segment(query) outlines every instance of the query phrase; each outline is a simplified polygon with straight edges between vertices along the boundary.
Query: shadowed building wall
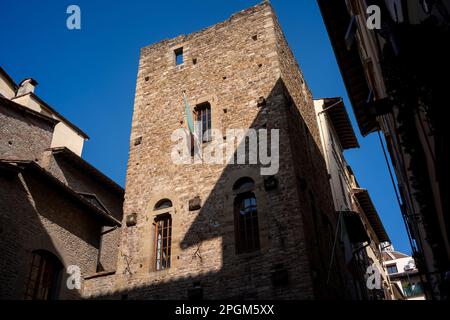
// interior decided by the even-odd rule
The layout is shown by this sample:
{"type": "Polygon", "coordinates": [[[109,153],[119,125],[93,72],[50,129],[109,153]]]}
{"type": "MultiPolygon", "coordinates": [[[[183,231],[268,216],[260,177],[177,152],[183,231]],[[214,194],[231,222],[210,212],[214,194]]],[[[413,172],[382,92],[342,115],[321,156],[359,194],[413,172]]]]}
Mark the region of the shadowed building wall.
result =
{"type": "MultiPolygon", "coordinates": [[[[341,275],[340,248],[336,250],[330,270],[336,215],[333,208],[325,163],[323,157],[311,93],[286,42],[270,5],[265,2],[234,15],[228,20],[193,34],[184,35],[143,48],[141,52],[131,133],[121,245],[116,275],[95,278],[86,283],[86,296],[112,296],[125,298],[174,299],[192,298],[301,299],[348,297],[341,275]],[[183,90],[192,109],[209,102],[211,109],[211,127],[225,133],[227,129],[280,129],[280,169],[273,177],[260,176],[260,165],[206,164],[176,165],[171,160],[172,147],[171,134],[178,129],[187,127],[182,95],[183,90]],[[238,254],[234,205],[238,196],[233,187],[238,179],[247,177],[254,181],[251,191],[257,202],[259,249],[250,253],[238,254]],[[158,271],[156,231],[161,214],[171,214],[170,267],[158,271]],[[165,198],[172,204],[161,210],[154,208],[165,198]],[[198,196],[200,206],[192,206],[198,196]]],[[[213,141],[203,144],[202,148],[220,142],[213,141]]]]}

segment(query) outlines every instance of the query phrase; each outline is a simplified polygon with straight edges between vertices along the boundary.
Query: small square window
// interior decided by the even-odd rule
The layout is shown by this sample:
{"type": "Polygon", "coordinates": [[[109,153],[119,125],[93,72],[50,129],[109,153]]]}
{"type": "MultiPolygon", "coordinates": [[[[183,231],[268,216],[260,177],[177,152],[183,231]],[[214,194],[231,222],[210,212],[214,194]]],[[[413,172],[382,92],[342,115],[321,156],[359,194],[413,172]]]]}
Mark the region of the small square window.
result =
{"type": "Polygon", "coordinates": [[[388,274],[393,274],[398,273],[398,270],[396,264],[392,264],[394,265],[389,265],[385,266],[387,267],[387,270],[388,274]]]}
{"type": "Polygon", "coordinates": [[[179,48],[175,50],[174,49],[175,57],[175,63],[178,67],[178,65],[182,65],[184,61],[183,60],[183,48],[181,48],[183,47],[179,48]]]}

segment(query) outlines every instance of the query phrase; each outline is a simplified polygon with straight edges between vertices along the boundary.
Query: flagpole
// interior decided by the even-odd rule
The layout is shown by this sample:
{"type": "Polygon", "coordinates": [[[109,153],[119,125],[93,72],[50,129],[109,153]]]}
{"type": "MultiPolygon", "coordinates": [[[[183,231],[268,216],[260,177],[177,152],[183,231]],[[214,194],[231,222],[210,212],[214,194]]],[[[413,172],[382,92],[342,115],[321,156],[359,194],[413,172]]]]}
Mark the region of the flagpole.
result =
{"type": "Polygon", "coordinates": [[[188,125],[188,129],[190,133],[193,138],[195,144],[194,149],[195,152],[195,147],[197,147],[199,157],[203,162],[203,159],[200,150],[201,146],[199,143],[198,139],[196,138],[194,120],[193,122],[190,106],[187,100],[186,94],[186,90],[182,90],[183,100],[184,101],[186,117],[188,125]]]}

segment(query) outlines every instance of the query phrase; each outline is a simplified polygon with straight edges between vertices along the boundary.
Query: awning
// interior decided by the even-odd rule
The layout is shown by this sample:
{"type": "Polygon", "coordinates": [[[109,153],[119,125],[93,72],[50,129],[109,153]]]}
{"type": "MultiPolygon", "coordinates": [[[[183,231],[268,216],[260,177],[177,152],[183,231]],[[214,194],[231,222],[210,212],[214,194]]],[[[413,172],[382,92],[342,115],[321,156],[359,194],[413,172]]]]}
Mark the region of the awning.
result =
{"type": "Polygon", "coordinates": [[[341,98],[323,98],[324,103],[323,110],[328,116],[339,139],[341,145],[344,150],[349,149],[355,148],[359,148],[359,144],[354,131],[350,120],[343,101],[341,98]]]}
{"type": "Polygon", "coordinates": [[[353,191],[356,198],[368,220],[377,237],[378,237],[379,242],[390,242],[390,239],[386,232],[373,203],[367,190],[366,189],[355,188],[353,191]]]}

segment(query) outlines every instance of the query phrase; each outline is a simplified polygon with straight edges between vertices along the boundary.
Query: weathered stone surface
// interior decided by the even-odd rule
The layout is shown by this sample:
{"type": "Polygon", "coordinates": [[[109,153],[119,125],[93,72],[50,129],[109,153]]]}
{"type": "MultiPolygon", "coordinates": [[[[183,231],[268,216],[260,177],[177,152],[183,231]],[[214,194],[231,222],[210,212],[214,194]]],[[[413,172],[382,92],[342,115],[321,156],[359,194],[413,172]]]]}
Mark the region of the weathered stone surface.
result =
{"type": "Polygon", "coordinates": [[[325,165],[322,153],[312,98],[297,64],[286,42],[270,5],[266,2],[233,15],[229,20],[195,33],[156,43],[141,50],[131,134],[124,213],[138,213],[138,224],[132,228],[123,228],[117,275],[87,283],[89,295],[119,297],[126,292],[128,299],[179,299],[191,297],[194,287],[207,298],[308,299],[331,296],[341,293],[335,270],[326,284],[335,220],[325,165]],[[233,128],[280,129],[280,170],[275,176],[278,186],[266,192],[259,165],[204,164],[178,165],[171,161],[172,134],[175,130],[186,125],[182,94],[185,90],[191,108],[208,101],[212,109],[212,127],[224,131],[233,128]],[[241,177],[251,177],[255,182],[254,192],[257,202],[261,250],[252,254],[237,255],[235,249],[233,184],[241,177]],[[155,271],[154,221],[156,216],[164,211],[153,212],[154,204],[165,198],[172,200],[173,207],[165,211],[172,215],[172,250],[171,268],[161,271],[155,271]],[[199,211],[189,211],[189,200],[197,196],[203,200],[199,211]],[[184,64],[176,66],[174,50],[183,47],[184,64]],[[141,144],[132,143],[141,136],[141,144]]]}
{"type": "MultiPolygon", "coordinates": [[[[94,210],[83,203],[82,193],[98,200],[99,204],[95,207],[109,213],[118,220],[122,220],[123,190],[119,187],[112,188],[81,168],[54,155],[50,149],[56,120],[28,109],[4,98],[0,98],[0,292],[0,299],[24,299],[32,264],[33,252],[44,251],[55,257],[61,265],[58,284],[55,288],[54,298],[65,299],[81,299],[83,290],[69,290],[66,285],[67,276],[66,268],[72,265],[79,266],[82,277],[94,274],[99,270],[115,270],[117,260],[120,229],[106,225],[94,210]]],[[[84,164],[84,160],[75,155],[77,162],[84,164]]]]}

